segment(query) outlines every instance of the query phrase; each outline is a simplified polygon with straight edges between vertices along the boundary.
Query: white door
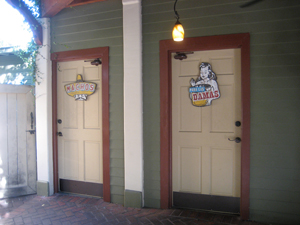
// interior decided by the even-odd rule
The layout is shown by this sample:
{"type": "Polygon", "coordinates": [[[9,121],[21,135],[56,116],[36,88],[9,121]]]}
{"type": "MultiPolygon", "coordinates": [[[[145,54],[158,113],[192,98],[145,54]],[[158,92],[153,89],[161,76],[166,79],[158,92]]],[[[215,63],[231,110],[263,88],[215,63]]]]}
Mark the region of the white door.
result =
{"type": "Polygon", "coordinates": [[[103,182],[102,137],[102,92],[101,87],[102,69],[101,65],[97,66],[93,65],[89,62],[80,61],[62,62],[58,63],[57,80],[57,91],[58,107],[57,111],[58,125],[57,123],[59,133],[58,140],[58,163],[60,190],[62,191],[101,196],[103,195],[103,182]],[[64,85],[75,83],[78,74],[82,75],[84,82],[91,82],[96,83],[96,90],[92,95],[88,96],[86,100],[76,100],[65,92],[64,85]]]}
{"type": "Polygon", "coordinates": [[[239,212],[240,182],[241,171],[240,170],[241,144],[234,141],[236,137],[241,137],[241,126],[236,122],[241,120],[241,86],[240,49],[230,49],[228,50],[200,51],[193,54],[187,54],[188,58],[182,61],[176,60],[172,56],[172,169],[173,205],[177,207],[198,208],[207,210],[239,212]],[[199,67],[202,62],[206,62],[210,64],[214,73],[216,74],[220,93],[220,98],[212,100],[211,105],[202,107],[193,106],[189,94],[190,82],[192,78],[196,80],[200,72],[199,67]]]}
{"type": "Polygon", "coordinates": [[[35,136],[35,115],[33,86],[24,86],[8,85],[0,84],[0,103],[1,107],[0,114],[0,183],[0,198],[14,197],[22,195],[32,194],[36,193],[36,159],[35,136]]]}

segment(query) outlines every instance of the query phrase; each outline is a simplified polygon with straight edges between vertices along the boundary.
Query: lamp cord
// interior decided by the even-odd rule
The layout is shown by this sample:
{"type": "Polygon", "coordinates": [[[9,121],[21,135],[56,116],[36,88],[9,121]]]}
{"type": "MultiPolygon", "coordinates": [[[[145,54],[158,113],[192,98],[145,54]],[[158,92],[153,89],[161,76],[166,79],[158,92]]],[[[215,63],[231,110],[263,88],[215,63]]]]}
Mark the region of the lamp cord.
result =
{"type": "Polygon", "coordinates": [[[179,15],[176,10],[176,4],[178,0],[175,0],[174,7],[175,18],[176,18],[178,22],[179,19],[179,15]]]}

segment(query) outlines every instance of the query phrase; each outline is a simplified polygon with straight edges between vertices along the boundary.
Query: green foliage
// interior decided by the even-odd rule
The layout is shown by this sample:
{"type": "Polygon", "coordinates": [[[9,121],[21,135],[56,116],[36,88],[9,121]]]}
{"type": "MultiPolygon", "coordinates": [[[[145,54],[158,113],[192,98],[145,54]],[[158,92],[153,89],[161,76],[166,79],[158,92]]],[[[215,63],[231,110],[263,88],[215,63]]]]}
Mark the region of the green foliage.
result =
{"type": "Polygon", "coordinates": [[[37,77],[39,73],[38,69],[37,68],[36,60],[39,53],[38,51],[39,47],[34,41],[33,39],[28,45],[26,49],[17,49],[15,50],[15,54],[23,61],[23,65],[22,65],[24,69],[26,68],[29,72],[28,71],[27,76],[31,76],[33,77],[33,81],[35,82],[37,81],[37,77]]]}
{"type": "MultiPolygon", "coordinates": [[[[10,69],[15,71],[19,70],[26,71],[21,74],[26,78],[27,77],[32,77],[33,82],[37,82],[37,77],[39,73],[36,62],[39,46],[33,41],[35,40],[31,40],[28,44],[26,49],[22,49],[14,48],[14,54],[18,56],[23,62],[23,64],[16,65],[10,69]]],[[[40,8],[41,0],[19,0],[19,2],[23,1],[31,12],[34,17],[37,18],[40,16],[40,8]]],[[[10,82],[16,79],[16,74],[15,74],[10,73],[6,74],[5,82],[10,82]]],[[[20,2],[19,6],[20,8],[22,4],[20,2]]],[[[24,23],[28,23],[25,20],[24,23]]],[[[33,32],[30,29],[29,32],[33,32]]]]}
{"type": "MultiPolygon", "coordinates": [[[[19,2],[23,1],[27,6],[29,10],[30,10],[34,17],[35,16],[37,19],[40,15],[40,10],[41,0],[19,0],[19,2]]],[[[20,2],[19,7],[21,7],[21,3],[20,2]]]]}

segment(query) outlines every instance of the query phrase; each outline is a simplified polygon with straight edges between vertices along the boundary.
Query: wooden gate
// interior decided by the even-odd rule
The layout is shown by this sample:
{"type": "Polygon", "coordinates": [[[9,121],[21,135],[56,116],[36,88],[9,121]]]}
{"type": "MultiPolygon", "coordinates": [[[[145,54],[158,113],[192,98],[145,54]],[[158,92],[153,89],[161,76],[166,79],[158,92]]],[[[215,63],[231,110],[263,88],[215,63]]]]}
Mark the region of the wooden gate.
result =
{"type": "Polygon", "coordinates": [[[35,136],[35,115],[34,100],[33,87],[22,85],[23,86],[8,85],[0,84],[0,103],[1,107],[0,114],[0,192],[0,198],[14,197],[24,195],[32,194],[36,193],[36,159],[35,136]]]}

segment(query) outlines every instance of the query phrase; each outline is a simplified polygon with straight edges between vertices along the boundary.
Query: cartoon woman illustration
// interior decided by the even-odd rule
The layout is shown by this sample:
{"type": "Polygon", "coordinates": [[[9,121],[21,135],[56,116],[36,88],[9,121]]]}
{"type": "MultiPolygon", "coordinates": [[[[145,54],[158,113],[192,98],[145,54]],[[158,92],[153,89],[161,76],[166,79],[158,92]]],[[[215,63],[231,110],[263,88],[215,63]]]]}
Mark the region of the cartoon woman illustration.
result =
{"type": "Polygon", "coordinates": [[[211,102],[212,100],[220,97],[219,88],[218,89],[217,77],[215,73],[213,72],[210,64],[205,62],[202,62],[199,68],[200,70],[200,74],[196,81],[192,78],[190,82],[191,86],[194,87],[201,87],[203,88],[203,92],[209,92],[216,93],[213,98],[207,98],[206,106],[211,105],[211,102]]]}

